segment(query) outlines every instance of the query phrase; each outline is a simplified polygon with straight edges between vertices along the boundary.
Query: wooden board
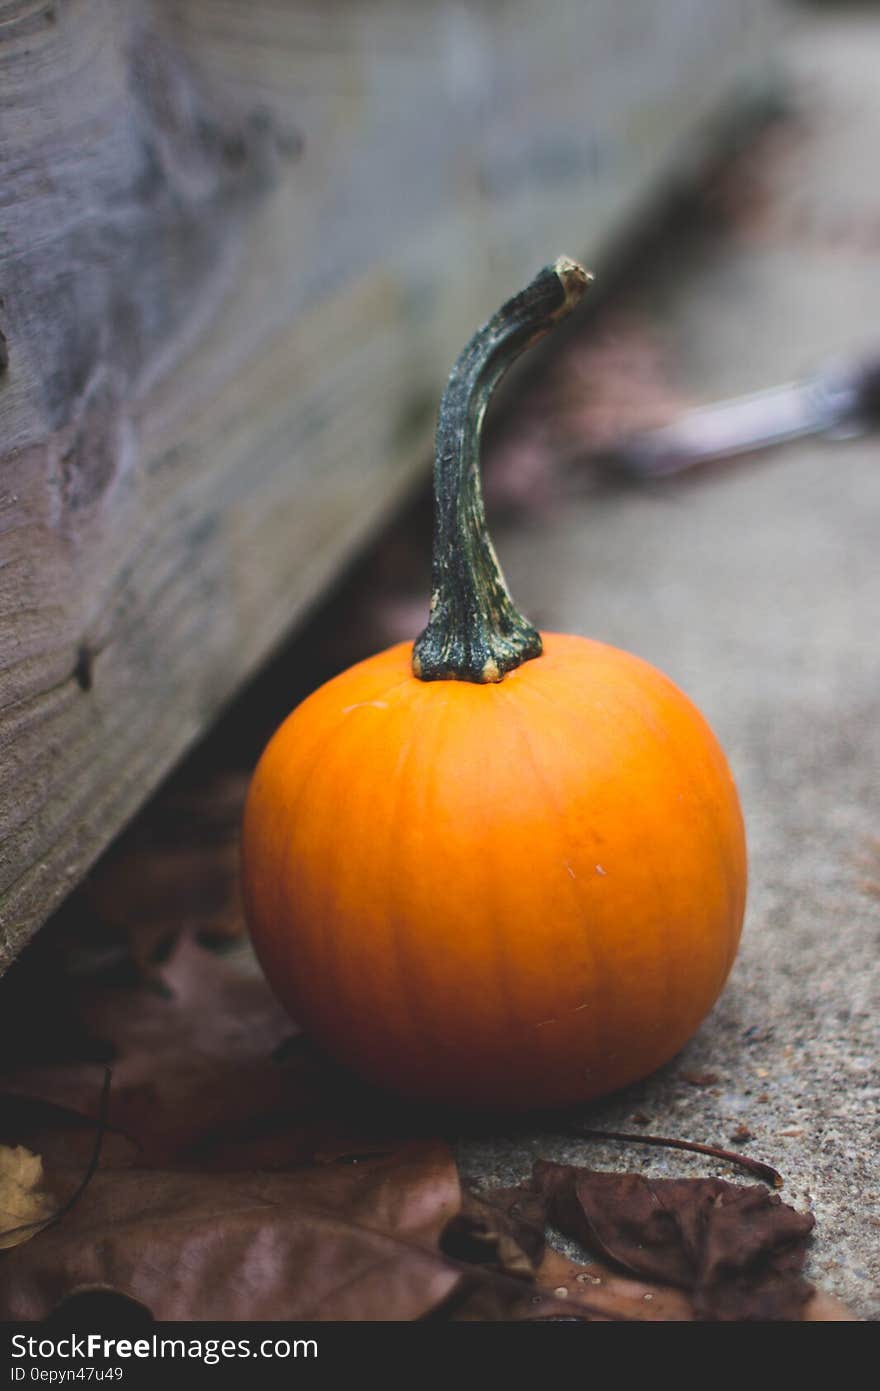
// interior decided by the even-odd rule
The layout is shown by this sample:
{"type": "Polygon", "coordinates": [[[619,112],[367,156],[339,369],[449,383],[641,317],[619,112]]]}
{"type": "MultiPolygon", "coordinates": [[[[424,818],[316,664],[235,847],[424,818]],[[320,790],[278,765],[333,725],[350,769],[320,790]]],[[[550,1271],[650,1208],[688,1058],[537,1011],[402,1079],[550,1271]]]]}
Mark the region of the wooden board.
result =
{"type": "Polygon", "coordinates": [[[0,437],[0,970],[424,468],[435,403],[453,355],[484,313],[558,251],[598,256],[704,119],[762,33],[760,0],[684,0],[659,8],[647,0],[605,0],[585,8],[575,0],[356,0],[0,0],[0,437]]]}

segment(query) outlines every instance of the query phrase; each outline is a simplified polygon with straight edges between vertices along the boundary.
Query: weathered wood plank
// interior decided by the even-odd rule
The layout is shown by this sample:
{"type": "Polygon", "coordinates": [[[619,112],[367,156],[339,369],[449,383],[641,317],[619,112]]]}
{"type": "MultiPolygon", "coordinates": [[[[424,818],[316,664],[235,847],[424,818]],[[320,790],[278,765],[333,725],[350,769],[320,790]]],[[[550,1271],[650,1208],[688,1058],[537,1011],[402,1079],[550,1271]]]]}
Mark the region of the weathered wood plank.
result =
{"type": "Polygon", "coordinates": [[[438,391],[458,345],[492,303],[559,250],[600,249],[727,85],[759,0],[679,0],[659,17],[649,0],[608,0],[585,9],[574,0],[424,0],[346,0],[331,7],[316,0],[0,0],[0,329],[6,337],[0,375],[0,966],[4,965],[410,483],[423,460],[438,391]]]}

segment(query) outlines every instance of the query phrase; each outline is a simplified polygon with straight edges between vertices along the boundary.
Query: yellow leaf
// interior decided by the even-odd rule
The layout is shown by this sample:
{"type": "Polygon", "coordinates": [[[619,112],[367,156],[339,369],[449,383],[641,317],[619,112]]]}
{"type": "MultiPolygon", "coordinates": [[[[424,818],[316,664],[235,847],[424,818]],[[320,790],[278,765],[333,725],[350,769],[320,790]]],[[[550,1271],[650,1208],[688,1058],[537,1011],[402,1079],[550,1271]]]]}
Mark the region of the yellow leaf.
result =
{"type": "Polygon", "coordinates": [[[21,1146],[0,1146],[0,1250],[19,1245],[34,1236],[41,1228],[35,1224],[50,1217],[56,1205],[50,1195],[43,1190],[43,1170],[42,1159],[21,1146]]]}

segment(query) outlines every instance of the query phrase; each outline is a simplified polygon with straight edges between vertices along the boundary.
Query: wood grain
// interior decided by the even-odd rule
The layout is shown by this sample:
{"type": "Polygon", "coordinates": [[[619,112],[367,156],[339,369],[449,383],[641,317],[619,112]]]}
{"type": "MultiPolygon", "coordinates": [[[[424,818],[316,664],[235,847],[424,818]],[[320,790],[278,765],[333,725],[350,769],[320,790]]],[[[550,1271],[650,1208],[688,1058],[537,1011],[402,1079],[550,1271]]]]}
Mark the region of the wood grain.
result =
{"type": "Polygon", "coordinates": [[[589,25],[577,0],[428,0],[416,7],[399,0],[251,0],[0,0],[0,955],[1,970],[412,482],[424,464],[437,399],[452,357],[485,312],[559,251],[600,254],[728,83],[759,3],[677,3],[661,25],[649,0],[592,5],[589,25]]]}

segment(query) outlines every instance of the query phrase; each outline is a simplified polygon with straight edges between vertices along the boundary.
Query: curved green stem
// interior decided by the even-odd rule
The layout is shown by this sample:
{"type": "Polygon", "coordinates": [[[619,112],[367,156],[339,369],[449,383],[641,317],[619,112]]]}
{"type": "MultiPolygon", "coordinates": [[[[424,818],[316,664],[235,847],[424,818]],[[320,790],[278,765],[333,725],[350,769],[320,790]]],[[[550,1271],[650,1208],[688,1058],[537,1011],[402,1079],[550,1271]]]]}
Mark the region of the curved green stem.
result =
{"type": "Polygon", "coordinates": [[[479,474],[480,436],[486,409],[493,390],[517,355],[541,338],[577,305],[592,277],[575,262],[562,257],[552,266],[545,267],[522,292],[509,301],[474,335],[455,364],[441,402],[437,426],[434,477],[435,511],[432,600],[428,625],[413,645],[413,672],[420,680],[462,680],[478,683],[500,681],[505,673],[542,653],[541,636],[519,612],[511,599],[487,530],[479,474]]]}

